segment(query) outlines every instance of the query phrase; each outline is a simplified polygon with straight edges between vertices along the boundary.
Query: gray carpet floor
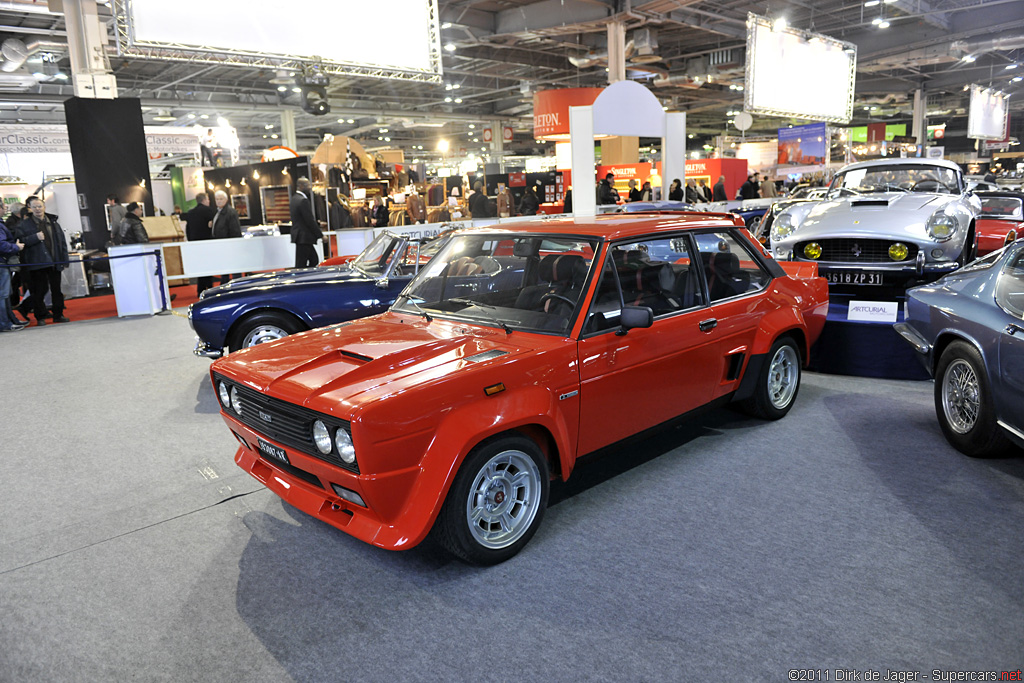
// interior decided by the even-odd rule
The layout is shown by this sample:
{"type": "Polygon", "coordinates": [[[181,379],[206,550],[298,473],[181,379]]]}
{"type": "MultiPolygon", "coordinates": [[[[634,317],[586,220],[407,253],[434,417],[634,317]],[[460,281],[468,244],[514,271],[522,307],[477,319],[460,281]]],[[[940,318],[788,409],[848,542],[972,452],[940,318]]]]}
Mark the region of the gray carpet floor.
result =
{"type": "Polygon", "coordinates": [[[545,523],[523,553],[502,565],[480,570],[452,560],[429,544],[398,554],[370,547],[282,503],[233,464],[234,440],[219,418],[206,362],[191,355],[193,334],[182,316],[73,323],[0,335],[3,410],[0,467],[0,681],[787,681],[791,669],[877,671],[1015,671],[1024,664],[1024,456],[981,462],[961,456],[942,439],[933,412],[931,384],[806,374],[794,411],[780,422],[763,423],[724,409],[591,459],[554,491],[545,523]]]}

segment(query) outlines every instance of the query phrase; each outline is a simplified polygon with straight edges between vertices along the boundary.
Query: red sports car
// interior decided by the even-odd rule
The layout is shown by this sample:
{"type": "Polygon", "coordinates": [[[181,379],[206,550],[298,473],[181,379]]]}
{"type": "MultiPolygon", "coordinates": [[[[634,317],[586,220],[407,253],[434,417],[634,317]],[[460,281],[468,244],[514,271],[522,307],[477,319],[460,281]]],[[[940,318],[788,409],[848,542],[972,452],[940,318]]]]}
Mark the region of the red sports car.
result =
{"type": "Polygon", "coordinates": [[[977,255],[981,256],[999,249],[1024,234],[1024,194],[1007,191],[989,191],[976,193],[981,200],[982,210],[976,221],[977,240],[978,246],[977,255]]]}
{"type": "Polygon", "coordinates": [[[529,541],[543,518],[551,479],[568,479],[580,457],[704,406],[734,402],[766,420],[783,417],[793,405],[809,350],[825,324],[828,288],[813,263],[777,264],[732,215],[677,212],[668,215],[610,215],[589,219],[557,219],[458,232],[409,284],[389,312],[308,332],[240,351],[214,363],[210,370],[225,422],[239,440],[236,463],[292,505],[364,541],[388,549],[410,549],[432,532],[443,547],[470,563],[491,564],[510,558],[529,541]]]}

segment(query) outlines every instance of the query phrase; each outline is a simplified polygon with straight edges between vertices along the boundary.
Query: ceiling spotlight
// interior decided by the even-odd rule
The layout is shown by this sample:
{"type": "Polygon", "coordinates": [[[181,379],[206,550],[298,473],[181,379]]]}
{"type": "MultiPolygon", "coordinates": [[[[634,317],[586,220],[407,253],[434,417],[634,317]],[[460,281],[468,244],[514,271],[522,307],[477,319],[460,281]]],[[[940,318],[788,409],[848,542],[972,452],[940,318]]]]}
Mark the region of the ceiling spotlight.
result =
{"type": "Polygon", "coordinates": [[[454,101],[456,103],[462,103],[462,98],[455,98],[454,101]]]}
{"type": "Polygon", "coordinates": [[[452,102],[452,98],[450,97],[445,97],[444,101],[447,103],[448,103],[452,102]]]}
{"type": "Polygon", "coordinates": [[[880,17],[876,17],[872,20],[872,24],[877,26],[878,25],[884,20],[880,17]]]}
{"type": "Polygon", "coordinates": [[[194,119],[198,116],[194,113],[191,112],[186,116],[190,119],[194,119]]]}
{"type": "Polygon", "coordinates": [[[280,85],[276,87],[279,92],[286,92],[288,89],[288,87],[284,85],[280,85]]]}
{"type": "Polygon", "coordinates": [[[448,29],[452,27],[452,23],[450,22],[445,22],[441,24],[441,29],[448,29]]]}
{"type": "Polygon", "coordinates": [[[353,124],[355,122],[354,119],[350,119],[352,118],[346,120],[348,121],[345,121],[349,124],[353,124]]]}
{"type": "Polygon", "coordinates": [[[772,28],[775,31],[784,31],[788,27],[788,23],[785,17],[778,17],[774,22],[772,28]]]}
{"type": "Polygon", "coordinates": [[[1024,77],[1020,76],[1017,76],[1010,80],[1011,83],[1015,83],[1019,82],[1024,79],[1024,77]]]}
{"type": "Polygon", "coordinates": [[[274,124],[273,124],[267,123],[269,124],[265,124],[264,128],[267,130],[273,129],[274,128],[274,124]]]}
{"type": "Polygon", "coordinates": [[[209,115],[207,114],[201,114],[199,118],[205,120],[209,118],[209,115]]]}
{"type": "Polygon", "coordinates": [[[460,89],[462,85],[457,83],[452,85],[453,89],[460,89]]]}
{"type": "Polygon", "coordinates": [[[468,128],[471,129],[475,129],[475,124],[469,124],[468,128]]]}
{"type": "Polygon", "coordinates": [[[890,26],[890,22],[887,20],[883,20],[878,23],[878,28],[882,29],[886,29],[890,26]]]}
{"type": "Polygon", "coordinates": [[[1005,70],[1012,70],[1016,69],[1018,65],[1016,63],[1012,63],[1005,66],[1005,70]]]}
{"type": "Polygon", "coordinates": [[[384,140],[386,142],[390,142],[391,140],[391,138],[389,137],[385,137],[384,140]]]}
{"type": "Polygon", "coordinates": [[[963,56],[962,61],[963,61],[967,63],[972,63],[976,61],[976,59],[975,55],[970,54],[963,56]]]}
{"type": "Polygon", "coordinates": [[[457,48],[455,44],[451,42],[444,44],[444,49],[447,51],[452,52],[456,50],[457,48]]]}
{"type": "Polygon", "coordinates": [[[445,88],[448,92],[449,91],[453,89],[453,85],[449,83],[445,84],[445,88]]]}
{"type": "Polygon", "coordinates": [[[302,92],[302,88],[297,86],[290,89],[295,93],[300,93],[302,92]]]}
{"type": "Polygon", "coordinates": [[[448,152],[449,148],[449,142],[444,139],[440,139],[437,144],[437,151],[443,153],[448,152]]]}
{"type": "Polygon", "coordinates": [[[279,135],[275,133],[273,135],[272,133],[270,137],[273,139],[278,139],[279,137],[279,135]]]}
{"type": "Polygon", "coordinates": [[[880,4],[881,0],[867,0],[864,4],[865,7],[871,7],[876,6],[880,4]]]}

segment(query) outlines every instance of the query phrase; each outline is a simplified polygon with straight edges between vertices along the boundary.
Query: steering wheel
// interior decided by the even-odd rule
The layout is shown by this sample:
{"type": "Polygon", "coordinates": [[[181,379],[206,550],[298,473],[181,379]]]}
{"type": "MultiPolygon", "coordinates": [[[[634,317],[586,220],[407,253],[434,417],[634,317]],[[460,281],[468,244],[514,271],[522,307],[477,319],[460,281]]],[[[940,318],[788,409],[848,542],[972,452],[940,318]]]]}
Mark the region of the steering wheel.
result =
{"type": "Polygon", "coordinates": [[[544,304],[548,301],[554,299],[561,301],[567,304],[572,308],[575,306],[575,302],[574,302],[565,296],[553,293],[545,293],[541,298],[539,303],[544,304]]]}
{"type": "Polygon", "coordinates": [[[933,183],[937,186],[942,186],[947,192],[952,193],[951,188],[943,182],[933,178],[924,178],[914,183],[910,188],[911,192],[912,191],[916,190],[919,185],[926,183],[933,183]]]}

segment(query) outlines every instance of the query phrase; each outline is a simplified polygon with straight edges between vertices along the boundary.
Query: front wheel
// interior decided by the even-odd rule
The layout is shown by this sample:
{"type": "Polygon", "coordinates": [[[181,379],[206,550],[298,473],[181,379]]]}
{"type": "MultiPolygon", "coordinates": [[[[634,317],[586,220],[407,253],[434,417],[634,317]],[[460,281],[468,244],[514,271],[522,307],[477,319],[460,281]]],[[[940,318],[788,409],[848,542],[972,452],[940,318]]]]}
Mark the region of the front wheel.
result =
{"type": "Polygon", "coordinates": [[[990,389],[982,358],[975,348],[962,341],[955,341],[947,347],[940,358],[935,375],[935,402],[937,416],[944,436],[958,450],[971,457],[993,457],[1007,448],[1008,441],[996,424],[995,412],[990,389]]]}
{"type": "Polygon", "coordinates": [[[507,435],[482,443],[471,452],[459,470],[433,528],[433,532],[439,544],[455,556],[473,564],[490,565],[502,562],[517,554],[527,543],[539,527],[548,502],[549,478],[546,459],[534,442],[519,435],[507,435]]]}
{"type": "Polygon", "coordinates": [[[761,368],[753,395],[738,405],[750,415],[763,419],[776,420],[786,415],[792,407],[798,392],[801,376],[801,363],[800,352],[792,338],[784,337],[775,341],[767,356],[767,363],[761,368]]]}
{"type": "Polygon", "coordinates": [[[289,315],[273,312],[266,312],[253,315],[239,322],[232,334],[229,346],[232,352],[283,338],[287,336],[305,330],[304,326],[289,315]]]}

